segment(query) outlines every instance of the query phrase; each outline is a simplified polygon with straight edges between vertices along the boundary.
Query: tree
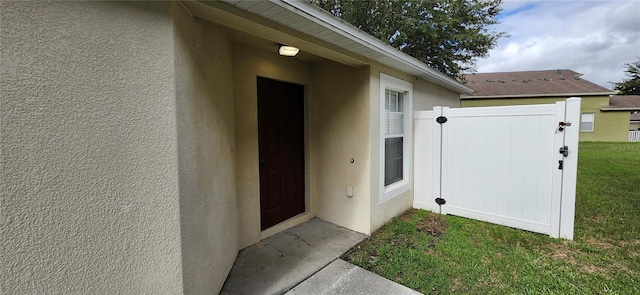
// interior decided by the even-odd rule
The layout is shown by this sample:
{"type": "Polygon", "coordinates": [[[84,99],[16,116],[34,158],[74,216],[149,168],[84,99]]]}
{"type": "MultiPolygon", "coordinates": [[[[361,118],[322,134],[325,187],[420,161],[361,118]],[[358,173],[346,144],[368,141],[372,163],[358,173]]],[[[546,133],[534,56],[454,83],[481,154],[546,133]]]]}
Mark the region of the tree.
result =
{"type": "Polygon", "coordinates": [[[625,79],[621,82],[613,82],[614,86],[614,90],[618,90],[620,95],[640,95],[640,56],[636,62],[624,64],[627,68],[625,71],[625,75],[630,78],[625,79]]]}
{"type": "Polygon", "coordinates": [[[489,51],[496,46],[499,38],[507,36],[506,32],[490,31],[488,27],[498,23],[497,16],[501,9],[500,5],[503,0],[424,0],[406,1],[384,0],[375,1],[367,0],[311,0],[317,5],[357,27],[434,68],[454,78],[462,78],[462,73],[474,70],[478,58],[487,56],[489,51]]]}

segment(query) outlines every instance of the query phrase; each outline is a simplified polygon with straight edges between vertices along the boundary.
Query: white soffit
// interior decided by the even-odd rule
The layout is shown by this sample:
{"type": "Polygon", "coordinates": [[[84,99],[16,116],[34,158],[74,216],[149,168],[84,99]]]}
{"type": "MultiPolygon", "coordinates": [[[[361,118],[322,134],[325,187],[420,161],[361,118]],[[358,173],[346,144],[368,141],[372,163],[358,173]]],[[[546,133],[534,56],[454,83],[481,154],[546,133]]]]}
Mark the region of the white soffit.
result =
{"type": "MultiPolygon", "coordinates": [[[[181,2],[190,14],[196,17],[216,23],[232,29],[229,33],[230,38],[243,44],[252,44],[246,42],[252,38],[246,39],[243,35],[250,35],[271,43],[272,50],[277,50],[279,44],[284,44],[294,46],[300,48],[302,60],[307,60],[308,57],[315,56],[324,58],[353,67],[358,67],[370,64],[364,57],[312,36],[307,35],[291,28],[274,22],[266,18],[258,16],[256,14],[227,3],[216,1],[199,2],[193,1],[185,1],[181,2]]],[[[256,47],[265,50],[264,44],[256,47]]],[[[269,5],[269,2],[259,2],[259,4],[264,4],[269,5]]]]}
{"type": "Polygon", "coordinates": [[[285,0],[251,1],[223,0],[221,1],[237,8],[262,17],[283,26],[334,45],[342,49],[356,54],[390,67],[407,73],[451,90],[461,93],[473,93],[472,89],[443,74],[412,57],[398,50],[325,11],[321,8],[305,1],[285,0]]]}

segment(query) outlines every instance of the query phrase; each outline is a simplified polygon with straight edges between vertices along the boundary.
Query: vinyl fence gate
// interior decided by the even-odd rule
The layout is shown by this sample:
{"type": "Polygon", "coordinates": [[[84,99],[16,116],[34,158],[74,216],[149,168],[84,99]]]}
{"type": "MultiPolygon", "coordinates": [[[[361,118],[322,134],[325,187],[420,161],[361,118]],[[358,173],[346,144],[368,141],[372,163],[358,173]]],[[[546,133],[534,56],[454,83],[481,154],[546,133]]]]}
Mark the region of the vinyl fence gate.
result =
{"type": "Polygon", "coordinates": [[[414,207],[447,214],[451,214],[545,234],[555,237],[573,239],[579,129],[580,125],[580,98],[571,98],[555,104],[495,107],[463,108],[436,107],[431,111],[415,112],[414,168],[415,172],[414,207]]]}

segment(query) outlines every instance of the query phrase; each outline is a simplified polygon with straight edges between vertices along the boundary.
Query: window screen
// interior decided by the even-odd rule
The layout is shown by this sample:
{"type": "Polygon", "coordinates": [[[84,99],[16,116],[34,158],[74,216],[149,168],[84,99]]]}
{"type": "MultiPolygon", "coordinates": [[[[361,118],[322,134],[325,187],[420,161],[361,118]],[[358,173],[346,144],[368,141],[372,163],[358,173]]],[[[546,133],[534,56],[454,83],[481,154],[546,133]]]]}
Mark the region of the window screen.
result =
{"type": "Polygon", "coordinates": [[[403,166],[404,110],[403,97],[404,99],[404,93],[391,90],[385,90],[385,150],[384,155],[385,161],[384,186],[394,183],[403,179],[403,166]]]}
{"type": "Polygon", "coordinates": [[[594,131],[594,113],[583,113],[581,117],[581,131],[594,131]]]}
{"type": "Polygon", "coordinates": [[[403,140],[402,136],[397,138],[385,138],[385,169],[384,186],[394,183],[403,179],[403,140]]]}

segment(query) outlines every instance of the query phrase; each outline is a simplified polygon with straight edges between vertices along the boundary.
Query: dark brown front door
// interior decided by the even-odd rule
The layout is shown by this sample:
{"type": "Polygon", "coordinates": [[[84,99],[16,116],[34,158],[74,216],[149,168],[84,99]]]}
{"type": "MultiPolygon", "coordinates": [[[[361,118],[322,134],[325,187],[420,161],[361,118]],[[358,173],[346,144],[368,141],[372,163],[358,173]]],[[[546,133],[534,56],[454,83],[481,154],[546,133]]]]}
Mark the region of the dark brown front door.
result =
{"type": "Polygon", "coordinates": [[[305,192],[304,175],[304,90],[304,86],[257,77],[258,114],[260,191],[261,217],[261,226],[263,230],[305,211],[304,196],[305,192]]]}

